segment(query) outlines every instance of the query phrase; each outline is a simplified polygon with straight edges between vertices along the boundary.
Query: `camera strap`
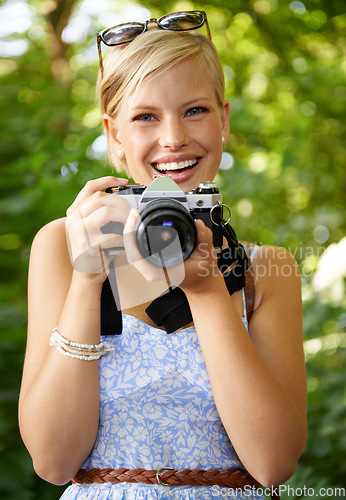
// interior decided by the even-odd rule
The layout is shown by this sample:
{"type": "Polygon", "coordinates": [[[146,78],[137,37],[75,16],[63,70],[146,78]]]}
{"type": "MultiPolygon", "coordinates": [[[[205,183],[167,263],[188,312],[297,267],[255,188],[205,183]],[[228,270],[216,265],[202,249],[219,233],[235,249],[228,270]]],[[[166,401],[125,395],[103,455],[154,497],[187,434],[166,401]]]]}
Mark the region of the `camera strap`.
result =
{"type": "Polygon", "coordinates": [[[108,278],[104,282],[101,295],[101,335],[120,335],[122,332],[122,311],[118,309],[117,304],[120,304],[119,294],[116,279],[114,264],[113,259],[109,266],[108,278]]]}
{"type": "MultiPolygon", "coordinates": [[[[192,316],[188,301],[184,292],[178,287],[174,287],[158,296],[146,309],[147,314],[157,327],[163,327],[167,333],[172,333],[192,322],[192,316]]],[[[224,278],[227,289],[230,295],[244,288],[245,284],[245,280],[248,268],[248,258],[245,250],[242,244],[238,240],[234,230],[228,221],[222,219],[219,223],[223,234],[227,240],[228,246],[218,254],[218,266],[224,278]]],[[[122,313],[118,309],[116,303],[119,302],[119,297],[114,297],[116,279],[114,265],[111,261],[108,278],[104,284],[101,297],[101,335],[108,335],[121,334],[122,330],[122,313]]]]}
{"type": "MultiPolygon", "coordinates": [[[[155,299],[146,309],[146,313],[156,325],[164,328],[167,333],[171,333],[189,324],[192,320],[192,316],[188,301],[184,292],[178,287],[174,287],[169,292],[165,292],[155,299]]],[[[241,290],[245,285],[245,279],[248,268],[248,260],[245,249],[238,241],[235,232],[229,223],[221,219],[220,224],[223,234],[226,238],[229,246],[220,252],[218,256],[218,266],[224,278],[230,296],[235,292],[241,290]]]]}

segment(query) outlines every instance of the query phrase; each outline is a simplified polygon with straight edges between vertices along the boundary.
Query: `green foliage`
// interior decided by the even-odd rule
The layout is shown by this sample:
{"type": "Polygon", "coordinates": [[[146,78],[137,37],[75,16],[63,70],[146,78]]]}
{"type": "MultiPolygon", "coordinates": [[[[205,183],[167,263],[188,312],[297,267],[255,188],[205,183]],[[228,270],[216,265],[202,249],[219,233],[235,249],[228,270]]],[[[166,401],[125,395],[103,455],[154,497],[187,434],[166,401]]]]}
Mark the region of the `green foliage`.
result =
{"type": "MultiPolygon", "coordinates": [[[[345,230],[343,210],[346,179],[343,161],[345,157],[344,123],[346,94],[344,49],[346,20],[342,0],[310,0],[304,3],[272,0],[216,0],[203,3],[162,1],[159,6],[152,0],[140,3],[155,17],[175,10],[202,9],[207,11],[213,39],[218,49],[225,72],[227,96],[231,104],[231,135],[226,149],[234,156],[234,168],[219,173],[217,180],[227,202],[232,208],[235,229],[242,239],[285,246],[295,255],[303,270],[304,313],[309,397],[309,440],[296,473],[288,484],[296,486],[345,486],[345,340],[342,301],[315,294],[308,269],[315,271],[322,253],[327,246],[341,239],[345,230]],[[316,238],[316,226],[323,226],[327,231],[327,239],[316,238]]],[[[55,3],[36,0],[29,4],[35,20],[26,33],[7,36],[8,43],[22,37],[28,44],[27,50],[19,56],[0,60],[1,93],[0,98],[1,111],[0,126],[1,148],[0,212],[1,220],[0,250],[2,283],[0,287],[2,328],[0,351],[0,495],[7,499],[57,499],[63,489],[49,485],[34,474],[30,458],[20,439],[16,415],[26,332],[26,282],[30,247],[35,233],[50,220],[63,216],[79,190],[88,179],[110,174],[111,168],[93,143],[103,133],[93,91],[97,69],[96,43],[93,36],[102,26],[96,15],[90,15],[86,40],[68,44],[61,41],[61,33],[68,21],[81,15],[83,2],[63,1],[55,3]]],[[[116,2],[115,13],[128,3],[116,2]]]]}

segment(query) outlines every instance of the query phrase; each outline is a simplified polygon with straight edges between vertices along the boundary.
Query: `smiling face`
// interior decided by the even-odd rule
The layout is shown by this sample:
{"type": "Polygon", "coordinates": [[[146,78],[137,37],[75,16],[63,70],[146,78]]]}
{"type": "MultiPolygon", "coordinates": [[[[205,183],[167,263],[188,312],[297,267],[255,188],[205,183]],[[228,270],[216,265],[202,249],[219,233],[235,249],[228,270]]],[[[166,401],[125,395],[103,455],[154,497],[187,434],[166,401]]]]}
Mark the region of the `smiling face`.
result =
{"type": "Polygon", "coordinates": [[[130,176],[138,183],[147,185],[153,180],[154,175],[165,176],[171,175],[173,179],[186,192],[198,186],[199,183],[214,179],[220,163],[222,152],[222,136],[227,140],[229,132],[229,109],[227,100],[220,106],[205,62],[201,63],[195,59],[188,59],[141,83],[134,93],[126,98],[115,117],[104,115],[103,119],[113,150],[124,152],[130,176]]]}

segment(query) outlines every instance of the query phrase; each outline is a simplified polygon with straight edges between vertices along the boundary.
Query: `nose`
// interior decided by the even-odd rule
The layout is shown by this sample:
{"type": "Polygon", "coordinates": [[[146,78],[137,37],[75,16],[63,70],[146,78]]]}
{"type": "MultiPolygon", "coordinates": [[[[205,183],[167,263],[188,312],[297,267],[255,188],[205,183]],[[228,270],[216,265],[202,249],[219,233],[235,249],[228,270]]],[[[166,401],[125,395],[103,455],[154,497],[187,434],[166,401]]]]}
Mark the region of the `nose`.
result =
{"type": "Polygon", "coordinates": [[[172,117],[168,117],[162,125],[161,134],[159,142],[161,147],[170,149],[176,151],[182,147],[188,144],[189,139],[187,131],[182,122],[178,118],[172,117]]]}

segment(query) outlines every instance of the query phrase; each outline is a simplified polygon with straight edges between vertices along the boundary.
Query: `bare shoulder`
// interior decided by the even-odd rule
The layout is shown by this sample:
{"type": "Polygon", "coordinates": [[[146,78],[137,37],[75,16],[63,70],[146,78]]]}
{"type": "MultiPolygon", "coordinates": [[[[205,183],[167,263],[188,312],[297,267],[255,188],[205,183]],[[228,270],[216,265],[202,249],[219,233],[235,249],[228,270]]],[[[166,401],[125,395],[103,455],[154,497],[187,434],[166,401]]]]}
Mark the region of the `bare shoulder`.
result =
{"type": "Polygon", "coordinates": [[[61,218],[48,223],[39,230],[34,239],[32,244],[30,256],[30,265],[29,278],[31,277],[30,272],[35,265],[35,272],[41,270],[45,272],[44,268],[46,264],[49,265],[51,272],[58,268],[61,273],[61,266],[70,274],[71,270],[69,254],[65,229],[65,218],[61,218]],[[38,264],[38,268],[36,268],[35,264],[38,264]]]}
{"type": "Polygon", "coordinates": [[[65,231],[65,218],[61,218],[48,223],[39,230],[34,239],[31,248],[29,270],[29,301],[30,301],[32,289],[31,285],[34,284],[35,288],[35,296],[41,290],[43,291],[49,280],[54,281],[58,280],[61,286],[61,280],[70,281],[72,271],[65,231]]]}
{"type": "Polygon", "coordinates": [[[32,303],[42,300],[52,294],[54,289],[55,296],[58,296],[58,289],[68,289],[72,273],[72,269],[65,232],[65,218],[60,218],[49,223],[39,230],[34,239],[31,249],[29,271],[29,285],[28,289],[29,301],[29,311],[32,303]]]}
{"type": "Polygon", "coordinates": [[[298,264],[292,254],[284,248],[272,246],[262,246],[257,249],[253,262],[253,271],[255,282],[255,299],[254,312],[249,324],[250,335],[260,353],[274,372],[281,373],[281,369],[285,366],[289,373],[293,366],[302,373],[304,365],[302,346],[303,338],[301,284],[298,264]]]}
{"type": "Polygon", "coordinates": [[[286,248],[274,246],[266,245],[257,247],[251,268],[254,277],[256,289],[255,309],[266,299],[272,296],[280,297],[285,295],[290,291],[294,294],[300,297],[301,284],[299,267],[293,255],[286,248]]]}
{"type": "MultiPolygon", "coordinates": [[[[267,245],[257,246],[256,251],[254,258],[254,265],[264,265],[271,266],[275,265],[275,269],[278,269],[284,266],[286,267],[288,272],[288,267],[296,267],[297,263],[294,257],[288,250],[282,247],[267,245]]],[[[254,247],[255,245],[249,244],[254,247]]]]}
{"type": "Polygon", "coordinates": [[[66,218],[61,218],[50,222],[41,228],[36,235],[33,241],[32,252],[41,251],[45,248],[58,246],[57,249],[63,250],[67,250],[66,236],[65,229],[65,222],[66,218]]]}

